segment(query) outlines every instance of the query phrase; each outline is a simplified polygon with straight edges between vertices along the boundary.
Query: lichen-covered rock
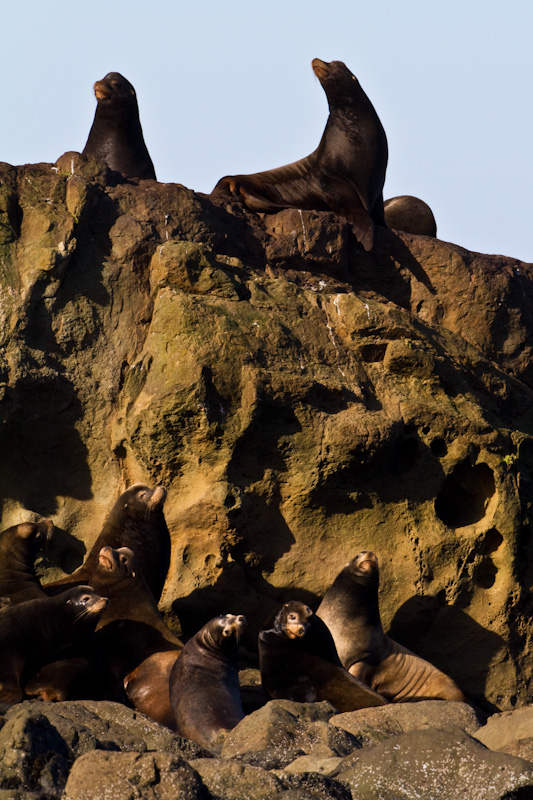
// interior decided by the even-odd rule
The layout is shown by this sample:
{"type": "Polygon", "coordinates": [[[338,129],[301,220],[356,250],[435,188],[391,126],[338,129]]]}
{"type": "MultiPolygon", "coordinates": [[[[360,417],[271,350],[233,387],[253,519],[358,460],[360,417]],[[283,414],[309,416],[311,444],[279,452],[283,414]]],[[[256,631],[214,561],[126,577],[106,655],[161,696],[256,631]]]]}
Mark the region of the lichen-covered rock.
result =
{"type": "Polygon", "coordinates": [[[5,716],[5,723],[0,730],[0,788],[8,787],[13,789],[38,790],[51,797],[59,797],[67,779],[72,763],[81,755],[96,750],[144,753],[149,750],[157,750],[170,756],[201,757],[210,755],[193,743],[183,739],[143,715],[118,703],[90,701],[77,701],[57,703],[33,701],[28,701],[10,707],[5,716]]]}
{"type": "Polygon", "coordinates": [[[196,770],[212,796],[224,798],[224,800],[267,800],[282,791],[283,786],[279,779],[265,770],[258,767],[247,765],[233,761],[226,761],[219,759],[195,759],[189,761],[190,766],[196,770]]]}
{"type": "Polygon", "coordinates": [[[373,747],[360,750],[346,759],[334,775],[337,780],[348,784],[353,796],[367,800],[417,800],[422,797],[434,800],[448,800],[454,797],[464,797],[470,800],[499,800],[508,793],[524,790],[517,797],[526,797],[528,791],[533,793],[533,764],[521,759],[488,750],[461,730],[453,727],[448,731],[433,730],[413,731],[391,739],[373,747]]]}
{"type": "Polygon", "coordinates": [[[72,768],[62,797],[66,800],[101,800],[108,797],[114,800],[133,800],[138,797],[146,800],[209,800],[209,795],[197,773],[184,761],[178,757],[157,753],[114,753],[94,751],[77,759],[72,768]]]}
{"type": "Polygon", "coordinates": [[[39,571],[45,579],[76,568],[81,556],[76,539],[91,547],[113,502],[129,482],[163,483],[169,491],[165,511],[174,546],[161,609],[190,635],[222,608],[248,616],[251,647],[259,627],[280,602],[299,596],[314,607],[342,566],[364,547],[381,558],[381,614],[393,637],[450,674],[470,698],[489,708],[511,708],[531,701],[531,628],[533,445],[530,410],[533,403],[533,266],[502,257],[478,255],[438,240],[378,230],[374,251],[364,253],[345,222],[331,214],[287,210],[262,217],[233,206],[222,208],[181,185],[144,182],[108,186],[106,165],[70,152],[53,165],[0,166],[0,445],[7,456],[0,465],[1,528],[41,515],[51,516],[64,535],[44,557],[39,571]]]}
{"type": "Polygon", "coordinates": [[[379,743],[392,736],[397,736],[414,730],[435,729],[445,730],[453,725],[469,734],[478,738],[482,723],[473,708],[465,703],[450,701],[436,700],[393,704],[377,708],[371,708],[339,714],[330,718],[329,723],[347,731],[357,740],[359,748],[379,743]]]}

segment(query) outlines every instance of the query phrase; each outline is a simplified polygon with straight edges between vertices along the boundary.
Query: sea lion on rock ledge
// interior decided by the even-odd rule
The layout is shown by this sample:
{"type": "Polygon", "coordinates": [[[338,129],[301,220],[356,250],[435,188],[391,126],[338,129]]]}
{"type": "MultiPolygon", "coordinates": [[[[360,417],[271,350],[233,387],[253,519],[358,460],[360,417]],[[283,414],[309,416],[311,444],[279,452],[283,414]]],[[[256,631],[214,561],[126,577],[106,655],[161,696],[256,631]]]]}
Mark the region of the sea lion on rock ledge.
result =
{"type": "Polygon", "coordinates": [[[412,234],[436,237],[437,229],[435,218],[429,205],[417,197],[405,195],[391,198],[384,202],[384,209],[385,221],[388,227],[412,234]]]}
{"type": "Polygon", "coordinates": [[[88,586],[80,586],[69,589],[58,596],[33,599],[2,610],[0,614],[0,713],[23,699],[23,686],[27,677],[35,672],[37,668],[57,657],[62,650],[84,636],[92,633],[100,615],[108,604],[107,598],[101,597],[88,586]]]}
{"type": "Polygon", "coordinates": [[[34,561],[37,553],[50,539],[54,526],[52,520],[46,519],[37,523],[33,522],[20,523],[9,528],[0,533],[0,598],[9,598],[11,604],[46,596],[35,573],[34,561]]]}
{"type": "Polygon", "coordinates": [[[111,170],[118,172],[126,178],[156,179],[154,167],[145,143],[140,122],[138,105],[134,87],[120,73],[112,72],[94,84],[94,91],[98,102],[94,119],[83,154],[106,162],[111,170]]]}
{"type": "Polygon", "coordinates": [[[378,558],[370,551],[362,551],[342,570],[326,593],[316,613],[330,629],[341,661],[347,670],[392,702],[401,702],[434,699],[453,700],[466,702],[464,695],[451,678],[386,635],[383,630],[380,617],[378,599],[379,577],[378,558]]]}
{"type": "Polygon", "coordinates": [[[262,683],[267,694],[272,698],[306,702],[329,701],[341,712],[353,711],[362,708],[387,704],[387,700],[346,670],[340,662],[332,636],[326,625],[303,603],[296,601],[285,603],[275,618],[272,628],[259,633],[259,654],[262,683]]]}
{"type": "Polygon", "coordinates": [[[153,489],[141,483],[130,485],[117,500],[112,508],[99,536],[82,566],[68,577],[51,582],[44,587],[47,594],[55,594],[67,585],[86,583],[91,584],[91,577],[99,562],[101,549],[106,545],[112,548],[127,547],[134,552],[145,579],[156,601],[159,601],[169,568],[171,547],[170,536],[163,512],[163,508],[167,493],[165,487],[157,486],[153,489]]]}
{"type": "Polygon", "coordinates": [[[282,167],[259,173],[222,177],[210,195],[212,200],[237,198],[251,211],[272,212],[289,207],[320,211],[332,211],[348,220],[352,224],[356,237],[367,251],[372,250],[374,239],[374,224],[385,225],[382,193],[388,158],[388,151],[386,135],[375,109],[356,78],[342,61],[326,63],[315,57],[312,62],[312,67],[327,95],[330,114],[318,148],[307,157],[282,167]]]}
{"type": "Polygon", "coordinates": [[[222,731],[229,731],[245,717],[242,707],[236,659],[239,641],[246,624],[246,617],[227,614],[216,617],[206,624],[185,646],[175,664],[170,676],[170,700],[174,711],[177,733],[209,749],[216,748],[219,735],[222,731]]]}

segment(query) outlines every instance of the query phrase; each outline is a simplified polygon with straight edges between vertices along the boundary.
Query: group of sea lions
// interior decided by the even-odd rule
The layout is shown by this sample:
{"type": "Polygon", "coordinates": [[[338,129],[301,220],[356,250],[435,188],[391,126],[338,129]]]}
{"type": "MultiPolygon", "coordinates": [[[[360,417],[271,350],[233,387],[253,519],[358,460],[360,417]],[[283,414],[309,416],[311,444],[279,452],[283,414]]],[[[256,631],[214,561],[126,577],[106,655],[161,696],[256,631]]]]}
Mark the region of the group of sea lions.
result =
{"type": "MultiPolygon", "coordinates": [[[[271,213],[287,208],[333,212],[349,221],[357,239],[368,252],[374,247],[374,225],[385,226],[416,234],[436,237],[436,223],[430,207],[418,198],[406,195],[395,197],[383,202],[383,189],[388,159],[388,148],[386,135],[375,109],[356,78],[342,61],[325,62],[315,57],[312,67],[326,94],[329,106],[329,115],[323,135],[316,150],[306,157],[285,166],[254,174],[226,176],[220,179],[209,196],[217,203],[238,202],[251,211],[271,213]]],[[[105,161],[111,170],[127,178],[156,179],[155,171],[143,137],[135,89],[121,74],[112,72],[93,85],[98,103],[93,123],[83,153],[105,161]]]]}
{"type": "MultiPolygon", "coordinates": [[[[35,570],[35,558],[55,534],[52,520],[15,525],[0,533],[0,713],[26,697],[46,700],[109,699],[127,703],[177,732],[207,748],[216,748],[218,741],[244,717],[237,666],[238,645],[247,627],[244,615],[222,614],[206,624],[184,645],[165,624],[157,607],[170,564],[170,537],[163,511],[166,489],[135,484],[126,489],[113,506],[96,541],[82,566],[66,578],[41,585],[35,570]]],[[[377,556],[364,550],[340,572],[315,612],[299,600],[285,603],[259,634],[259,665],[265,698],[283,698],[304,702],[328,700],[341,711],[423,699],[467,700],[453,680],[385,635],[381,625],[378,601],[379,573],[377,556]]]]}

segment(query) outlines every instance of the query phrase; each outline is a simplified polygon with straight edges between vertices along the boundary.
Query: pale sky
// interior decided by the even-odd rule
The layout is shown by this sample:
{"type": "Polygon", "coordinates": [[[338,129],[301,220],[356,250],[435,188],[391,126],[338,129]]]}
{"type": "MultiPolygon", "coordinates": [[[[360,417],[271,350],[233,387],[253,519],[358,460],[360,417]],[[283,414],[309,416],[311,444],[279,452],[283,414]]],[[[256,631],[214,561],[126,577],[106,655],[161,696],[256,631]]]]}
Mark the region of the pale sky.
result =
{"type": "Polygon", "coordinates": [[[136,88],[145,138],[159,180],[184,184],[195,191],[209,192],[223,175],[271,169],[305,156],[317,147],[328,115],[326,97],[310,66],[312,58],[344,61],[358,79],[377,110],[388,136],[389,160],[384,197],[413,193],[429,203],[436,217],[439,237],[477,252],[502,254],[533,263],[533,241],[530,192],[533,182],[532,130],[533,4],[528,0],[452,0],[430,3],[425,0],[271,0],[267,2],[204,0],[194,3],[129,0],[95,0],[82,4],[64,0],[41,2],[21,0],[0,6],[3,117],[0,132],[0,160],[13,164],[54,161],[66,150],[83,150],[97,105],[91,85],[110,71],[121,72],[136,88]]]}

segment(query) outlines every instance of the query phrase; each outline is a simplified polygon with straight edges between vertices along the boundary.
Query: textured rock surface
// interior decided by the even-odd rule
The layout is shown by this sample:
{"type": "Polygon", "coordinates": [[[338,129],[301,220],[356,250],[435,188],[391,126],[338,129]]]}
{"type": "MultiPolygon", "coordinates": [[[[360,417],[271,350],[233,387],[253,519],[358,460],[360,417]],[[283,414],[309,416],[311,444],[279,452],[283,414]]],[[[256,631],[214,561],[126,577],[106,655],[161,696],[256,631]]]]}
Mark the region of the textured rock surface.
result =
{"type": "Polygon", "coordinates": [[[464,703],[449,701],[420,701],[422,702],[392,704],[379,708],[371,708],[335,715],[329,719],[330,724],[346,730],[354,737],[360,747],[376,744],[390,737],[416,730],[433,729],[446,729],[453,725],[476,737],[482,723],[472,708],[464,703]]]}
{"type": "Polygon", "coordinates": [[[109,508],[125,485],[138,480],[167,486],[166,516],[173,538],[172,564],[162,603],[170,619],[176,613],[189,634],[218,612],[247,613],[252,635],[280,601],[299,597],[314,606],[340,568],[363,547],[374,550],[381,559],[383,619],[394,637],[450,674],[470,697],[507,709],[530,698],[532,552],[531,515],[533,448],[532,427],[533,267],[509,258],[474,254],[441,241],[379,230],[375,251],[364,254],[346,225],[333,215],[288,210],[265,218],[219,206],[181,186],[150,181],[107,187],[105,166],[69,153],[56,163],[0,168],[0,419],[2,526],[49,514],[64,533],[41,567],[51,577],[80,563],[76,539],[92,545],[109,508]]]}
{"type": "Polygon", "coordinates": [[[447,731],[429,730],[407,733],[371,748],[359,751],[346,759],[334,775],[337,779],[348,784],[354,797],[370,800],[416,800],[423,797],[433,800],[448,800],[453,797],[463,797],[469,800],[500,800],[509,793],[519,791],[524,793],[511,796],[525,799],[533,793],[533,764],[516,757],[493,752],[484,748],[459,729],[447,731]]]}
{"type": "Polygon", "coordinates": [[[533,740],[533,707],[529,707],[517,709],[515,711],[496,714],[489,718],[486,724],[477,730],[473,735],[487,747],[493,750],[509,752],[508,747],[520,741],[524,742],[523,748],[528,740],[533,740]]]}

